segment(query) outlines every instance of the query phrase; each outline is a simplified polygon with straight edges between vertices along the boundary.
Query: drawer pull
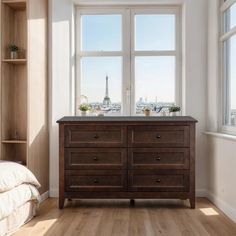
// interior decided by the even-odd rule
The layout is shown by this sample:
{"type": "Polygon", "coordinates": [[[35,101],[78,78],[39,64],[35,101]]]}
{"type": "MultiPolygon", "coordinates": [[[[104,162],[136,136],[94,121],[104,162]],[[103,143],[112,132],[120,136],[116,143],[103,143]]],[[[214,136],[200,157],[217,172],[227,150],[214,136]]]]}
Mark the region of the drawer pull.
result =
{"type": "Polygon", "coordinates": [[[98,161],[98,158],[96,157],[93,158],[94,161],[98,161]]]}
{"type": "Polygon", "coordinates": [[[94,136],[94,139],[98,139],[99,137],[96,133],[94,136]]]}
{"type": "Polygon", "coordinates": [[[98,179],[94,179],[94,181],[93,182],[97,184],[98,182],[99,184],[99,180],[98,179]]]}
{"type": "Polygon", "coordinates": [[[162,181],[159,179],[157,179],[156,182],[159,183],[162,181]]]}
{"type": "Polygon", "coordinates": [[[161,161],[161,158],[160,157],[156,157],[156,161],[161,161]]]}
{"type": "Polygon", "coordinates": [[[156,139],[160,139],[161,137],[161,135],[157,134],[156,137],[156,139]]]}

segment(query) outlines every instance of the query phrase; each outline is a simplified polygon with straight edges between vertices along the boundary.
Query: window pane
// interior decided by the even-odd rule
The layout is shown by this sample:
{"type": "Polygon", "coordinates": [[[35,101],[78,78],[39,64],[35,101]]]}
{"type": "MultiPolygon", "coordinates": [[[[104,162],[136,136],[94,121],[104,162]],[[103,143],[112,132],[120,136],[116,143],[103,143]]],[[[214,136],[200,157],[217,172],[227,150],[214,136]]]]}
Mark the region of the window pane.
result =
{"type": "Polygon", "coordinates": [[[226,84],[226,89],[225,114],[225,124],[228,125],[236,125],[236,68],[235,64],[236,58],[236,35],[226,41],[225,46],[225,53],[226,61],[225,59],[226,84]]]}
{"type": "Polygon", "coordinates": [[[175,57],[169,56],[164,57],[160,56],[161,57],[135,57],[135,90],[136,112],[137,114],[141,114],[144,107],[149,107],[153,109],[151,110],[156,110],[157,107],[164,106],[168,106],[171,104],[175,103],[175,57]]]}
{"type": "Polygon", "coordinates": [[[82,26],[82,42],[81,46],[83,51],[118,51],[122,50],[122,15],[84,15],[81,17],[82,21],[81,28],[82,26]]]}
{"type": "Polygon", "coordinates": [[[121,113],[122,84],[122,57],[85,57],[81,59],[81,99],[80,103],[89,103],[89,104],[94,112],[98,112],[97,110],[102,110],[102,112],[117,115],[121,113]]]}
{"type": "Polygon", "coordinates": [[[227,32],[231,30],[232,28],[236,26],[236,3],[235,3],[229,8],[228,8],[224,14],[225,22],[225,32],[227,32]]]}
{"type": "Polygon", "coordinates": [[[140,51],[165,50],[175,50],[175,15],[159,15],[161,14],[151,15],[148,14],[144,15],[135,15],[135,50],[140,51]]]}

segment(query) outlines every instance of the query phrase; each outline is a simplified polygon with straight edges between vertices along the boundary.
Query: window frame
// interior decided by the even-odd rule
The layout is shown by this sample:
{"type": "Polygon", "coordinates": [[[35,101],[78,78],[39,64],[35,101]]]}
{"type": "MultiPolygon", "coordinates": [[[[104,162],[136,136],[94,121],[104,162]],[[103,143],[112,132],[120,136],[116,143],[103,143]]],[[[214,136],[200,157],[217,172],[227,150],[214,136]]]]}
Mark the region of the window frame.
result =
{"type": "Polygon", "coordinates": [[[229,39],[236,35],[236,26],[235,26],[227,32],[225,32],[225,29],[224,14],[235,2],[236,4],[236,0],[231,0],[223,1],[225,0],[220,0],[220,35],[219,39],[220,49],[220,61],[219,59],[220,67],[219,65],[220,71],[220,80],[219,87],[220,87],[219,91],[220,97],[219,95],[220,101],[219,100],[220,107],[219,118],[219,126],[218,128],[220,132],[229,134],[236,135],[236,126],[232,125],[226,125],[225,123],[225,119],[228,108],[227,109],[228,105],[229,96],[227,93],[228,89],[227,72],[226,67],[227,69],[226,59],[225,42],[229,39]]]}
{"type": "Polygon", "coordinates": [[[80,101],[80,80],[81,82],[80,73],[81,70],[80,65],[80,61],[81,57],[90,56],[98,57],[107,56],[120,56],[123,58],[122,85],[122,96],[121,107],[122,105],[121,115],[136,115],[135,86],[135,56],[174,56],[176,60],[175,77],[175,103],[182,107],[182,41],[181,6],[171,5],[169,6],[152,6],[148,7],[138,6],[96,6],[77,6],[76,13],[76,68],[75,91],[75,114],[78,114],[78,108],[80,101]],[[113,51],[105,52],[107,51],[98,52],[94,51],[84,52],[81,49],[81,39],[80,35],[81,31],[81,15],[85,14],[88,15],[105,14],[103,15],[116,14],[121,14],[123,19],[122,24],[122,51],[113,51]],[[175,50],[145,51],[134,51],[134,45],[135,36],[134,27],[134,18],[135,14],[175,14],[175,50]]]}

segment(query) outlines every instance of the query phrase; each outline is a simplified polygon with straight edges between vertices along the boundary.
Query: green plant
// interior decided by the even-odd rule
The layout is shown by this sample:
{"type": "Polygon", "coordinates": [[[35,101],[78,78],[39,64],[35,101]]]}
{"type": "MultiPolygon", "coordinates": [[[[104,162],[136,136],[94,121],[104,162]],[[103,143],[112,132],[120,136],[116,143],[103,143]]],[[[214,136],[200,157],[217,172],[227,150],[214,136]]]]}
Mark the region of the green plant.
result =
{"type": "Polygon", "coordinates": [[[151,111],[151,108],[147,107],[146,107],[142,110],[144,111],[148,111],[146,112],[151,111]]]}
{"type": "Polygon", "coordinates": [[[177,106],[171,106],[170,108],[169,106],[169,111],[170,113],[175,112],[180,112],[181,110],[181,108],[177,106]]]}
{"type": "Polygon", "coordinates": [[[91,108],[86,104],[82,104],[79,106],[79,110],[82,111],[87,111],[91,108]]]}
{"type": "Polygon", "coordinates": [[[9,44],[9,46],[8,47],[11,52],[17,52],[19,50],[18,46],[17,46],[14,44],[9,44]]]}

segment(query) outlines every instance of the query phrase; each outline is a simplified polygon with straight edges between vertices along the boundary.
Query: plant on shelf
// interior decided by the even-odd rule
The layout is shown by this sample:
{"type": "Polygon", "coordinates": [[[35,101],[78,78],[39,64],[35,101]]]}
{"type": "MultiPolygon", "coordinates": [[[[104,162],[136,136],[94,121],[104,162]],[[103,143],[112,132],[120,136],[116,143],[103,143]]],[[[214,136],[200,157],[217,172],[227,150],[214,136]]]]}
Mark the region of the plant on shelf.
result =
{"type": "Polygon", "coordinates": [[[89,105],[85,104],[81,104],[79,107],[80,112],[81,110],[81,115],[84,116],[85,116],[87,112],[90,108],[89,105]]]}
{"type": "Polygon", "coordinates": [[[147,107],[146,106],[143,110],[143,111],[145,115],[146,116],[150,116],[151,112],[151,108],[147,107]]]}
{"type": "Polygon", "coordinates": [[[174,116],[178,115],[181,110],[182,109],[178,106],[174,105],[174,106],[169,107],[169,113],[173,116],[174,116]]]}
{"type": "Polygon", "coordinates": [[[10,51],[10,55],[11,59],[17,59],[18,57],[18,55],[19,47],[12,43],[11,45],[10,43],[8,47],[10,51]]]}

